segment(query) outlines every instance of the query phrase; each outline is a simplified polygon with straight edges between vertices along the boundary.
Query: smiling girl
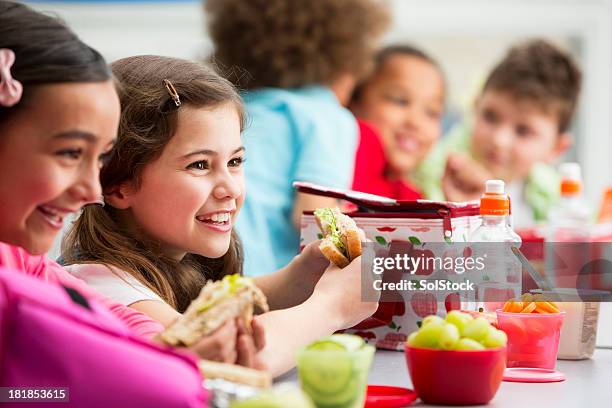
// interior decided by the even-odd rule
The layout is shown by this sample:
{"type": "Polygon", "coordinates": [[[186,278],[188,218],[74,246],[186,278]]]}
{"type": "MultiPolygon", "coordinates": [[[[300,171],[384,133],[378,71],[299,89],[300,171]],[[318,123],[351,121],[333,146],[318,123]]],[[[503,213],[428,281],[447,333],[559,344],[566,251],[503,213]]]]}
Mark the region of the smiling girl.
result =
{"type": "MultiPolygon", "coordinates": [[[[107,298],[68,272],[45,255],[62,226],[65,217],[85,205],[98,201],[102,192],[99,179],[100,171],[115,141],[120,117],[120,104],[110,70],[100,54],[85,44],[59,20],[39,13],[22,4],[0,0],[0,217],[0,265],[48,282],[76,289],[87,298],[99,301],[136,334],[150,339],[164,329],[162,325],[144,314],[107,298]]],[[[203,357],[243,362],[250,365],[255,346],[251,337],[229,326],[193,346],[191,350],[203,357]]]]}
{"type": "MultiPolygon", "coordinates": [[[[101,174],[104,205],[86,207],[64,243],[64,256],[71,272],[113,299],[145,313],[168,327],[186,309],[208,279],[218,279],[227,274],[241,272],[242,260],[240,244],[232,228],[246,196],[242,166],[246,155],[240,137],[244,120],[241,100],[231,84],[203,65],[182,60],[152,56],[140,56],[119,60],[111,66],[121,85],[122,116],[117,144],[101,174]]],[[[262,364],[276,375],[293,365],[293,353],[296,348],[318,337],[355,324],[374,312],[377,303],[361,302],[360,260],[341,270],[330,266],[315,245],[310,245],[286,267],[255,281],[268,298],[272,311],[255,319],[265,330],[265,346],[258,356],[262,364]]],[[[246,235],[245,240],[259,238],[246,235]]],[[[256,346],[264,343],[256,339],[256,346]]]]}
{"type": "Polygon", "coordinates": [[[411,200],[422,198],[420,191],[413,186],[413,173],[418,164],[423,160],[438,140],[442,130],[441,121],[445,100],[445,82],[441,68],[432,58],[419,49],[406,45],[394,45],[381,50],[375,58],[375,68],[372,74],[358,86],[352,98],[350,108],[359,119],[361,135],[360,144],[357,151],[353,189],[403,200],[411,200]]]}
{"type": "Polygon", "coordinates": [[[98,178],[100,168],[115,139],[120,113],[120,106],[110,71],[101,55],[85,44],[63,24],[55,19],[36,12],[20,3],[0,1],[0,217],[0,266],[4,266],[49,282],[55,282],[77,289],[88,297],[100,301],[137,333],[148,337],[160,331],[160,325],[143,315],[105,298],[74,277],[44,255],[50,248],[66,216],[96,199],[101,191],[98,178]]]}

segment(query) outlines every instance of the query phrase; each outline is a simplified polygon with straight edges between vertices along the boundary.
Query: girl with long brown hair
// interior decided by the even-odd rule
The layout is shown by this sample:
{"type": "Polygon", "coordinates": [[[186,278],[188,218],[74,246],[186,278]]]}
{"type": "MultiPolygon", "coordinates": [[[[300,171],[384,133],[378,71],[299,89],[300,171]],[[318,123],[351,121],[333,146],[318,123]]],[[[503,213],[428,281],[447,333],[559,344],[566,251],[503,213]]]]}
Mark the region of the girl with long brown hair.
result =
{"type": "MultiPolygon", "coordinates": [[[[70,271],[115,300],[141,311],[168,326],[183,312],[208,279],[217,279],[226,274],[241,272],[241,254],[239,241],[233,231],[234,222],[244,200],[245,190],[242,166],[245,154],[240,137],[244,121],[241,100],[231,84],[203,65],[177,59],[153,56],[139,56],[120,60],[111,65],[119,84],[122,114],[117,142],[101,174],[103,197],[99,204],[86,207],[64,242],[64,259],[70,271]]],[[[265,333],[265,345],[256,329],[254,347],[263,348],[257,355],[261,364],[277,375],[292,366],[294,349],[318,337],[352,325],[374,313],[376,302],[361,302],[360,259],[343,269],[330,266],[314,244],[309,246],[286,267],[272,274],[258,278],[256,282],[266,295],[273,311],[260,316],[254,321],[265,333]]],[[[252,236],[242,239],[259,239],[252,236]]]]}

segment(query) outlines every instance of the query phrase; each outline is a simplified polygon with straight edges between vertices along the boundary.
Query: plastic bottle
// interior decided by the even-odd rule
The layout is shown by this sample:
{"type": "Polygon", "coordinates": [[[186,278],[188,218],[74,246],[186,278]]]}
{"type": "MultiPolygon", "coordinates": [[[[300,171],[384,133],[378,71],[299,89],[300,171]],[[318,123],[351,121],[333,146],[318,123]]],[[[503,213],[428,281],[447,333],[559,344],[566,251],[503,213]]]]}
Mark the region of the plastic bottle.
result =
{"type": "Polygon", "coordinates": [[[545,262],[548,278],[556,288],[576,289],[577,279],[582,267],[588,263],[590,246],[589,242],[589,209],[582,197],[582,182],[580,166],[576,163],[565,163],[560,165],[559,172],[561,177],[560,186],[560,200],[549,212],[549,222],[546,231],[545,262]]]}
{"type": "Polygon", "coordinates": [[[581,302],[581,289],[576,287],[577,278],[582,267],[588,263],[590,255],[589,231],[590,212],[589,207],[583,199],[581,169],[577,163],[564,163],[558,168],[561,177],[560,188],[560,200],[556,206],[552,208],[549,214],[549,224],[546,236],[546,268],[549,280],[553,281],[556,288],[555,292],[561,295],[566,302],[557,303],[559,307],[567,313],[561,331],[558,359],[579,359],[590,358],[594,353],[599,312],[599,302],[581,302]]]}
{"type": "Polygon", "coordinates": [[[584,242],[588,240],[589,234],[589,224],[590,212],[589,207],[583,199],[582,194],[582,184],[581,169],[579,163],[562,163],[559,168],[559,172],[561,177],[560,188],[560,199],[557,205],[550,210],[549,217],[549,232],[546,239],[551,242],[584,242]]]}
{"type": "Polygon", "coordinates": [[[470,236],[470,242],[481,243],[475,245],[476,251],[479,255],[484,257],[485,270],[481,274],[482,281],[478,283],[478,305],[486,311],[492,311],[502,307],[506,300],[520,296],[522,283],[522,269],[518,260],[511,251],[511,246],[520,246],[522,240],[512,229],[509,224],[510,208],[510,198],[504,193],[505,183],[500,180],[488,180],[486,183],[485,192],[481,198],[480,205],[480,213],[482,217],[482,223],[470,236]]]}

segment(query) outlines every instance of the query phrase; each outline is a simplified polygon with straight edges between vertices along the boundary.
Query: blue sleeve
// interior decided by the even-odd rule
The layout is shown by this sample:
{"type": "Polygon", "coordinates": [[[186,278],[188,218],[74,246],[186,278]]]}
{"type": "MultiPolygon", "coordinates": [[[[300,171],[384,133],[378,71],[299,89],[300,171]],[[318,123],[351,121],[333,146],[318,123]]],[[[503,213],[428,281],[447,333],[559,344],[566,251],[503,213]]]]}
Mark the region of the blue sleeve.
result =
{"type": "Polygon", "coordinates": [[[310,121],[301,123],[298,140],[299,148],[294,176],[294,180],[311,182],[334,188],[350,188],[352,182],[358,134],[358,129],[356,121],[349,112],[340,107],[336,115],[330,115],[328,111],[326,115],[313,115],[310,121]]]}

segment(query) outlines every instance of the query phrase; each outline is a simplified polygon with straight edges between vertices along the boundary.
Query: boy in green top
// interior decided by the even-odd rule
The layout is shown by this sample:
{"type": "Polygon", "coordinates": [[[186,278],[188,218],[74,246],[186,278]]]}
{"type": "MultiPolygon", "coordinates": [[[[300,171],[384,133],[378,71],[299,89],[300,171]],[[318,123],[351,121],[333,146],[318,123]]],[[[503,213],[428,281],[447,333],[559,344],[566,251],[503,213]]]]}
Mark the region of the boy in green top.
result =
{"type": "Polygon", "coordinates": [[[484,190],[484,184],[487,179],[503,179],[508,185],[508,192],[511,196],[515,225],[520,227],[545,220],[549,208],[558,198],[558,177],[550,164],[570,146],[569,127],[576,108],[581,82],[581,73],[571,56],[543,40],[534,40],[512,48],[501,62],[491,72],[475,104],[474,116],[471,125],[454,128],[416,172],[415,182],[422,190],[426,198],[438,200],[467,201],[478,199],[484,190]]]}

